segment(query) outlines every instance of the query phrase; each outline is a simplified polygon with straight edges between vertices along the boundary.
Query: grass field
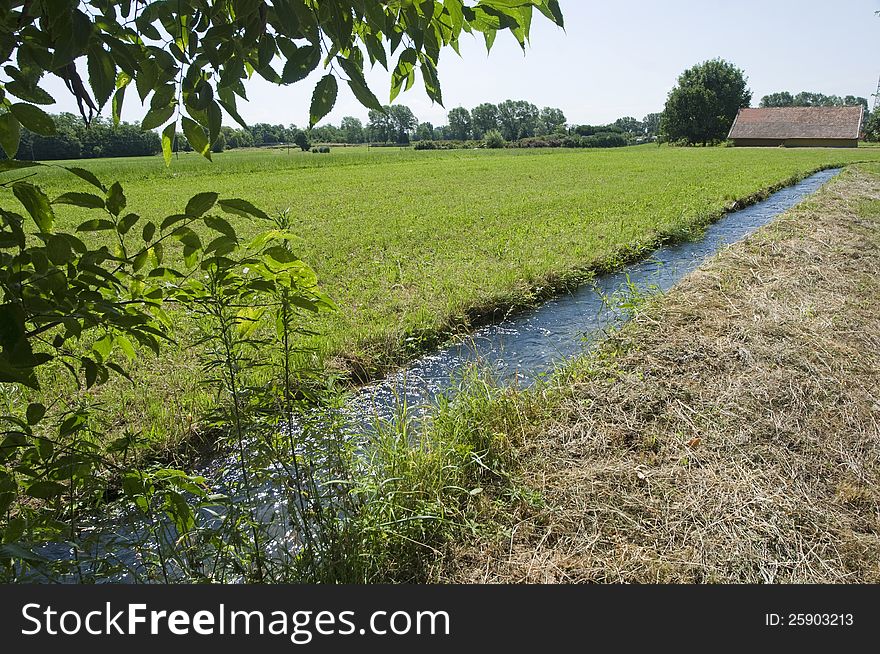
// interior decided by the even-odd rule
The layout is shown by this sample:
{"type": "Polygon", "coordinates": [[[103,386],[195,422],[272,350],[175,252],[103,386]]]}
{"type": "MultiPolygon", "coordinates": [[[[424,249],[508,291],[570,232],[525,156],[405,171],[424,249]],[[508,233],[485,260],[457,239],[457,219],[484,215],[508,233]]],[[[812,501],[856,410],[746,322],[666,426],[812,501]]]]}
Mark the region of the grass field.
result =
{"type": "MultiPolygon", "coordinates": [[[[106,181],[123,180],[130,210],[153,219],[181,211],[190,195],[209,190],[248,200],[267,211],[290,209],[302,239],[299,255],[315,268],[324,287],[340,306],[340,312],[323,315],[309,324],[321,334],[308,342],[318,350],[320,366],[370,378],[494,311],[526,305],[540,295],[583,279],[593,269],[613,266],[667,237],[685,238],[733,202],[822,167],[867,160],[880,161],[880,150],[674,148],[644,146],[614,150],[476,151],[426,152],[392,149],[339,149],[326,156],[285,150],[219,153],[212,164],[192,154],[182,155],[166,170],[160,158],[77,161],[106,181]]],[[[213,400],[199,385],[199,363],[186,346],[194,325],[178,320],[179,350],[168,350],[160,360],[145,355],[134,372],[135,385],[116,380],[103,390],[108,418],[115,426],[147,430],[158,447],[173,446],[213,400]]],[[[70,190],[88,190],[64,171],[49,170],[35,178],[51,196],[70,190]]],[[[58,205],[59,222],[71,226],[84,216],[75,209],[58,205]]],[[[240,218],[235,227],[245,235],[258,227],[240,218]]],[[[65,386],[46,390],[54,394],[69,392],[65,386]]]]}

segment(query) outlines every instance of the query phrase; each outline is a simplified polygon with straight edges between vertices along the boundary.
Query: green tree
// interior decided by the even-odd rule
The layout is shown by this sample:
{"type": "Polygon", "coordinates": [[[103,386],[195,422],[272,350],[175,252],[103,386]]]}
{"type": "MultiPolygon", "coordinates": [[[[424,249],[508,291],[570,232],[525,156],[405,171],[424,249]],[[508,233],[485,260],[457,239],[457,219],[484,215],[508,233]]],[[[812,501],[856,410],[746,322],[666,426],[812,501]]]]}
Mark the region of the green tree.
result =
{"type": "Polygon", "coordinates": [[[561,109],[549,107],[545,107],[540,111],[539,120],[539,129],[535,132],[539,135],[551,134],[564,132],[567,120],[561,109]]]}
{"type": "Polygon", "coordinates": [[[416,129],[418,121],[412,111],[406,105],[397,105],[391,106],[387,105],[378,110],[370,110],[367,128],[367,133],[371,142],[385,142],[408,143],[410,136],[416,129]]]}
{"type": "Polygon", "coordinates": [[[472,131],[474,139],[482,139],[487,131],[498,129],[499,125],[498,118],[498,107],[490,103],[483,103],[475,107],[471,112],[472,131]]]}
{"type": "Polygon", "coordinates": [[[657,136],[659,132],[662,115],[661,113],[650,113],[643,118],[642,122],[645,128],[645,132],[647,136],[652,137],[657,136]]]}
{"type": "Polygon", "coordinates": [[[763,96],[760,102],[760,107],[805,107],[828,106],[862,106],[867,114],[868,111],[868,102],[867,98],[851,95],[843,97],[835,95],[826,95],[822,93],[802,91],[796,95],[784,91],[763,96]]]}
{"type": "Polygon", "coordinates": [[[498,105],[498,121],[500,130],[504,138],[509,141],[534,136],[538,125],[539,111],[535,105],[526,101],[520,101],[506,100],[498,105]]]}
{"type": "Polygon", "coordinates": [[[211,151],[214,153],[221,153],[225,151],[227,144],[225,134],[221,131],[211,146],[211,151]]]}
{"type": "Polygon", "coordinates": [[[375,110],[370,109],[368,116],[368,121],[366,129],[368,140],[372,143],[378,142],[383,143],[388,142],[393,140],[394,128],[393,121],[389,112],[383,109],[375,110]]]}
{"type": "Polygon", "coordinates": [[[161,152],[161,140],[154,131],[142,131],[139,126],[122,121],[116,124],[97,116],[87,127],[80,118],[69,113],[57,115],[46,115],[55,123],[55,132],[50,135],[36,133],[24,128],[20,130],[18,153],[19,159],[30,160],[44,160],[71,159],[99,157],[150,156],[161,152]]]}
{"type": "Polygon", "coordinates": [[[410,108],[404,105],[395,105],[391,106],[386,106],[385,110],[389,116],[392,133],[392,139],[397,143],[408,143],[418,124],[418,120],[410,108]]]}
{"type": "Polygon", "coordinates": [[[357,117],[347,116],[341,120],[340,129],[343,135],[345,142],[351,144],[363,143],[365,139],[364,128],[362,122],[357,117]]]}
{"type": "Polygon", "coordinates": [[[221,132],[225,135],[227,148],[233,149],[253,146],[253,139],[249,131],[239,128],[238,129],[227,126],[221,127],[221,132]]]}
{"type": "Polygon", "coordinates": [[[307,134],[304,130],[297,130],[295,134],[293,139],[293,143],[299,147],[302,151],[306,151],[310,149],[311,145],[309,138],[307,134]]]}
{"type": "Polygon", "coordinates": [[[743,72],[732,64],[721,59],[713,59],[697,65],[683,72],[678,79],[678,85],[669,93],[661,122],[661,131],[670,141],[683,141],[690,144],[719,142],[725,138],[740,108],[749,106],[752,95],[746,84],[746,78],[743,72]]]}
{"type": "Polygon", "coordinates": [[[869,112],[869,107],[867,98],[852,95],[848,95],[843,98],[842,102],[843,106],[862,106],[866,116],[869,112]]]}
{"type": "Polygon", "coordinates": [[[645,126],[643,122],[631,116],[627,116],[618,119],[612,124],[622,131],[633,136],[644,136],[645,132],[645,126]]]}
{"type": "Polygon", "coordinates": [[[458,107],[448,111],[448,125],[450,132],[452,138],[458,140],[466,140],[471,138],[472,134],[471,114],[468,110],[462,107],[458,107]]]}
{"type": "Polygon", "coordinates": [[[789,107],[794,106],[794,98],[791,93],[786,91],[784,92],[779,92],[763,96],[760,102],[760,107],[764,108],[785,107],[789,107]]]}
{"type": "Polygon", "coordinates": [[[497,149],[505,147],[505,140],[502,134],[499,130],[490,130],[483,136],[485,137],[486,147],[493,149],[497,149]]]}
{"type": "Polygon", "coordinates": [[[420,141],[434,140],[434,127],[432,123],[428,122],[420,122],[416,130],[416,134],[415,138],[420,141]]]}
{"type": "Polygon", "coordinates": [[[310,137],[312,141],[324,143],[337,143],[344,140],[344,133],[338,128],[330,123],[310,129],[310,137]]]}
{"type": "Polygon", "coordinates": [[[880,111],[875,111],[870,114],[865,122],[864,128],[865,138],[868,141],[875,142],[880,141],[880,111]]]}

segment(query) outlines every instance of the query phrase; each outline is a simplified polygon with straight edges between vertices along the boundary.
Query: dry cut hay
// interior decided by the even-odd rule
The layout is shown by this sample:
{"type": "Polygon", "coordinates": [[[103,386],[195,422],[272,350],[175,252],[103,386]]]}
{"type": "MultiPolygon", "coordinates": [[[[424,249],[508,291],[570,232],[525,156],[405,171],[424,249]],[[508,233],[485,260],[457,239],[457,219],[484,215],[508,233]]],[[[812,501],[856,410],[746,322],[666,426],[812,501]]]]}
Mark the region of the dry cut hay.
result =
{"type": "Polygon", "coordinates": [[[536,402],[553,410],[524,424],[524,484],[538,491],[544,502],[520,508],[504,527],[504,535],[457,547],[444,564],[443,579],[461,582],[880,582],[880,201],[880,176],[853,168],[803,204],[697,270],[664,297],[651,300],[639,317],[607,341],[597,354],[580,361],[536,402]]]}

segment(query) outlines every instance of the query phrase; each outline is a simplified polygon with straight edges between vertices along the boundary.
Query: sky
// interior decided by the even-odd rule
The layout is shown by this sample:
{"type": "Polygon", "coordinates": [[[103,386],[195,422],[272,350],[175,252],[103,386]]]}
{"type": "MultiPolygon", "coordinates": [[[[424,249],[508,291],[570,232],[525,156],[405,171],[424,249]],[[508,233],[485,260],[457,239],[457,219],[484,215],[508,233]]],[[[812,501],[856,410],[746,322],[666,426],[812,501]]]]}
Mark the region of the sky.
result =
{"type": "MultiPolygon", "coordinates": [[[[452,49],[444,50],[438,67],[445,107],[430,102],[418,78],[415,86],[395,100],[410,107],[420,120],[445,125],[447,110],[461,105],[469,109],[481,103],[516,99],[562,109],[571,124],[605,124],[623,116],[641,117],[662,110],[667,95],[682,71],[699,62],[721,56],[746,72],[755,107],[763,95],[778,91],[808,91],[873,98],[880,75],[880,16],[880,0],[690,0],[559,0],[566,20],[563,31],[536,13],[532,26],[531,43],[524,54],[510,33],[500,34],[488,55],[481,36],[463,35],[460,58],[452,49]]],[[[279,87],[256,77],[246,84],[250,102],[238,104],[241,116],[249,123],[261,122],[306,125],[312,89],[323,72],[319,72],[290,87],[279,87]]],[[[323,122],[339,123],[342,117],[352,115],[366,121],[367,113],[345,85],[341,84],[336,106],[323,122]]],[[[388,102],[391,75],[379,65],[367,72],[367,81],[381,101],[388,102]]],[[[52,111],[76,111],[75,104],[60,81],[51,77],[43,84],[59,101],[52,111]]],[[[138,105],[135,93],[127,94],[124,120],[138,121],[146,111],[138,105]]]]}

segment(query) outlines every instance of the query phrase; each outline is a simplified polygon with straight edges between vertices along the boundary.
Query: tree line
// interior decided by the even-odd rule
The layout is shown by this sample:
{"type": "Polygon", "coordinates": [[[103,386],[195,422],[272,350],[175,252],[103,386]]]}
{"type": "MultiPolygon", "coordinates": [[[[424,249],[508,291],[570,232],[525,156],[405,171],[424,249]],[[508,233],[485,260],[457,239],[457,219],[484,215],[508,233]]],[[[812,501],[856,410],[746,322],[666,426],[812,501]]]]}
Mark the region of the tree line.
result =
{"type": "MultiPolygon", "coordinates": [[[[293,124],[253,123],[248,128],[223,126],[211,147],[213,153],[236,148],[287,146],[308,150],[313,143],[371,144],[408,144],[412,142],[460,142],[485,140],[488,134],[498,134],[501,143],[529,147],[607,147],[641,142],[655,138],[659,131],[660,113],[651,113],[641,120],[628,116],[605,125],[569,125],[562,109],[550,107],[539,108],[530,102],[519,100],[507,100],[498,104],[483,103],[470,110],[458,106],[447,113],[447,124],[435,126],[430,122],[421,122],[408,106],[401,104],[383,106],[382,111],[370,110],[366,124],[356,117],[346,115],[338,125],[328,123],[309,129],[300,128],[293,124]],[[610,139],[607,135],[619,135],[619,139],[610,139]],[[577,139],[597,136],[587,141],[577,139]]],[[[22,128],[19,157],[34,161],[108,157],[153,156],[162,152],[161,137],[155,132],[135,123],[122,122],[115,123],[98,115],[87,126],[78,115],[62,113],[52,116],[57,128],[52,136],[41,135],[22,128]]],[[[172,144],[172,151],[192,151],[193,147],[182,132],[177,132],[172,144]]]]}
{"type": "Polygon", "coordinates": [[[87,127],[81,118],[67,112],[52,116],[55,124],[55,134],[50,136],[39,134],[24,128],[20,129],[20,138],[18,158],[32,161],[47,160],[156,155],[162,151],[161,140],[156,132],[149,130],[142,130],[140,125],[124,122],[115,125],[110,121],[100,117],[95,117],[87,127]]]}
{"type": "MultiPolygon", "coordinates": [[[[228,149],[286,145],[308,150],[312,143],[370,144],[405,144],[422,141],[424,147],[452,147],[441,142],[491,141],[493,148],[508,145],[523,147],[611,147],[649,141],[658,137],[669,142],[710,144],[723,141],[739,109],[749,106],[752,97],[743,72],[728,62],[717,59],[701,63],[682,73],[675,88],[669,94],[663,113],[651,113],[640,120],[630,116],[622,117],[607,125],[569,125],[562,109],[537,106],[525,100],[506,100],[497,104],[482,103],[471,109],[457,107],[448,111],[446,124],[437,126],[419,121],[410,107],[400,104],[370,110],[366,124],[354,116],[345,116],[338,126],[328,123],[304,130],[294,125],[255,123],[246,128],[223,126],[211,147],[215,153],[228,149]]],[[[52,116],[56,126],[55,133],[49,137],[22,128],[19,157],[30,160],[48,160],[155,155],[163,151],[160,136],[154,131],[133,123],[112,121],[97,115],[88,126],[78,117],[68,112],[52,116]]],[[[865,135],[867,140],[880,141],[880,116],[870,116],[867,98],[852,95],[840,96],[805,91],[795,94],[784,90],[761,97],[760,107],[861,106],[865,108],[865,135]]],[[[192,147],[183,133],[177,132],[172,147],[173,151],[192,151],[192,147]]]]}
{"type": "Polygon", "coordinates": [[[826,106],[831,107],[854,106],[863,106],[866,115],[870,112],[867,98],[848,95],[842,97],[835,95],[827,95],[820,93],[803,91],[794,95],[787,91],[770,94],[762,97],[760,101],[760,107],[764,108],[783,107],[817,107],[826,106]]]}

